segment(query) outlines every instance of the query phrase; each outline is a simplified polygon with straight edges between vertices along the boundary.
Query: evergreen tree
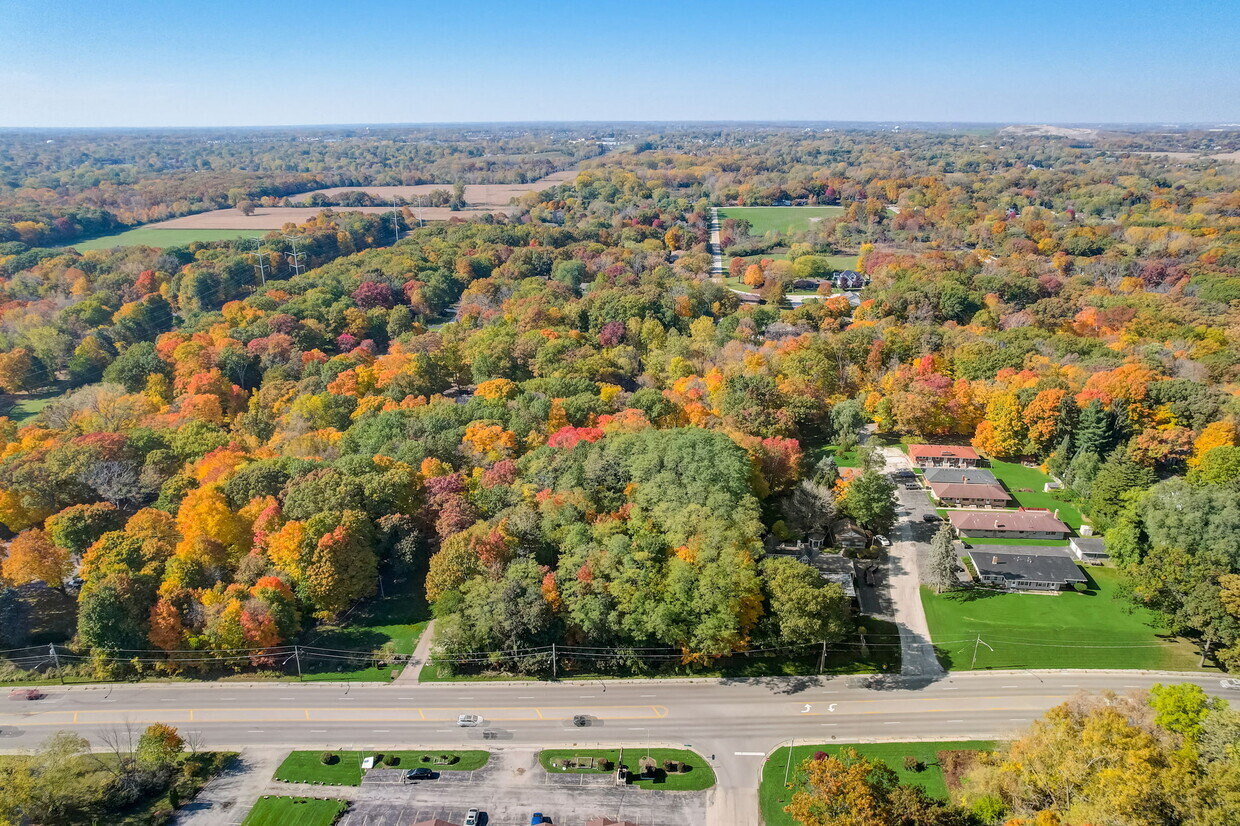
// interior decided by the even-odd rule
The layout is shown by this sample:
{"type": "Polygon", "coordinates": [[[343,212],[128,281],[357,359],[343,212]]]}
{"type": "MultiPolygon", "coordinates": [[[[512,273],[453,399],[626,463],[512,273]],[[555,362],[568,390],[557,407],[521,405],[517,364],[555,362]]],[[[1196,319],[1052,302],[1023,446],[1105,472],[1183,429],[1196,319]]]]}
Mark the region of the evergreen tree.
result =
{"type": "Polygon", "coordinates": [[[1084,453],[1093,453],[1103,457],[1114,444],[1114,425],[1112,416],[1102,405],[1100,401],[1093,399],[1082,411],[1075,433],[1076,455],[1084,453]]]}
{"type": "Polygon", "coordinates": [[[954,588],[958,582],[956,572],[957,556],[954,545],[952,528],[949,523],[944,523],[936,533],[932,540],[928,566],[924,576],[926,583],[938,593],[954,588]]]}

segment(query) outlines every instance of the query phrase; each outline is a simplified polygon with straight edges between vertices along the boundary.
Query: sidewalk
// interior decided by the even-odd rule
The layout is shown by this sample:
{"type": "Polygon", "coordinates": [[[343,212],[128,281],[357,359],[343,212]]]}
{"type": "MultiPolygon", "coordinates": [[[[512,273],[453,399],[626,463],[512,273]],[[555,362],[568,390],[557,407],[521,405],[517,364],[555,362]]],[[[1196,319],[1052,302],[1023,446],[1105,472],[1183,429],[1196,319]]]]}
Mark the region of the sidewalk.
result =
{"type": "Polygon", "coordinates": [[[403,685],[418,684],[421,672],[429,659],[433,642],[435,620],[431,619],[427,624],[419,637],[418,642],[408,664],[393,683],[403,685]]]}

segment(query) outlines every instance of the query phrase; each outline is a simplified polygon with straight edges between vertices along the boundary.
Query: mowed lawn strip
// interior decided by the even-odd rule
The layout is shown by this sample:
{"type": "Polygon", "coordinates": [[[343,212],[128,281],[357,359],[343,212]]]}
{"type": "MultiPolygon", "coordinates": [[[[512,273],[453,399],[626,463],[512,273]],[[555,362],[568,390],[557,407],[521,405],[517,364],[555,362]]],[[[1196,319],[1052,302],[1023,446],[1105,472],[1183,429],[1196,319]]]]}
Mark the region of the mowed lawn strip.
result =
{"type": "Polygon", "coordinates": [[[484,767],[489,759],[489,752],[484,750],[441,750],[409,751],[405,750],[331,751],[339,759],[330,765],[322,764],[321,759],[324,751],[293,751],[284,760],[274,774],[275,781],[346,786],[360,786],[363,771],[360,765],[365,758],[378,754],[398,757],[398,762],[391,766],[377,762],[374,767],[408,769],[424,767],[437,771],[473,771],[484,767]],[[436,762],[443,755],[459,758],[457,762],[450,764],[436,762]]]}
{"type": "Polygon", "coordinates": [[[567,769],[559,768],[563,761],[578,758],[592,758],[611,761],[614,767],[619,764],[622,750],[624,764],[628,766],[631,774],[635,776],[640,772],[640,760],[650,755],[656,762],[657,768],[662,769],[665,760],[682,761],[690,770],[684,773],[661,773],[662,782],[651,780],[634,780],[632,784],[642,788],[663,791],[698,791],[710,788],[715,784],[715,775],[705,758],[693,751],[678,749],[632,747],[623,749],[553,749],[540,751],[538,760],[543,769],[553,774],[571,773],[588,774],[604,773],[599,769],[585,768],[567,769]]]}
{"type": "Polygon", "coordinates": [[[751,236],[764,236],[767,232],[790,233],[807,231],[815,222],[810,219],[824,220],[844,214],[845,208],[836,206],[805,206],[803,207],[725,207],[718,210],[720,222],[728,218],[748,220],[751,226],[750,232],[751,236]]]}
{"type": "Polygon", "coordinates": [[[256,803],[243,822],[243,826],[331,826],[345,811],[348,805],[346,801],[330,799],[291,797],[263,796],[256,803]]]}
{"type": "MultiPolygon", "coordinates": [[[[1118,596],[1123,576],[1114,569],[1093,567],[1083,569],[1092,580],[1086,592],[1019,594],[979,588],[937,594],[923,587],[922,600],[931,634],[943,666],[955,670],[971,670],[976,647],[976,668],[1136,668],[1197,671],[1199,654],[1190,642],[1169,635],[1158,614],[1118,596]]],[[[972,554],[983,554],[984,548],[974,547],[972,554]]]]}
{"type": "Polygon", "coordinates": [[[992,460],[988,469],[1004,484],[1020,506],[1028,508],[1044,508],[1053,512],[1058,509],[1060,519],[1075,531],[1079,531],[1082,521],[1082,516],[1076,501],[1075,494],[1070,491],[1044,492],[1042,487],[1053,479],[1037,468],[1029,468],[1020,464],[992,460]]]}
{"type": "Polygon", "coordinates": [[[845,749],[854,749],[863,757],[882,761],[895,771],[901,782],[920,786],[932,797],[946,800],[948,793],[943,772],[938,763],[938,751],[988,751],[995,747],[995,741],[941,741],[924,742],[860,744],[821,744],[779,748],[770,755],[763,767],[760,789],[760,808],[765,826],[797,826],[797,822],[782,810],[790,803],[795,790],[785,787],[785,775],[794,787],[797,768],[807,758],[820,751],[836,755],[845,749]],[[912,756],[923,763],[925,770],[918,772],[904,768],[905,756],[912,756]],[[793,761],[789,767],[790,752],[793,761]]]}

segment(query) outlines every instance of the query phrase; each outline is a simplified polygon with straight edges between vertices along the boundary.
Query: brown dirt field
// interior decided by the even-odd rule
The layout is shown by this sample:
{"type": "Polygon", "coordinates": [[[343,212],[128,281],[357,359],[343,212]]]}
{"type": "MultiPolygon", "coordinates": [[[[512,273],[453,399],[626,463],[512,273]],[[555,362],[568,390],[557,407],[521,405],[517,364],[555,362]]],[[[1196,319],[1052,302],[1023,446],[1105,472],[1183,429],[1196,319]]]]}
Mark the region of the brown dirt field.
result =
{"type": "MultiPolygon", "coordinates": [[[[538,191],[575,179],[577,170],[567,170],[551,174],[535,182],[527,184],[493,184],[465,186],[465,201],[473,207],[506,207],[512,199],[531,191],[538,191]]],[[[379,197],[403,197],[424,196],[435,190],[452,190],[452,183],[403,186],[372,186],[336,187],[316,190],[329,196],[350,191],[362,191],[379,197]]],[[[304,193],[290,198],[293,203],[304,203],[312,193],[304,193]]]]}
{"type": "Polygon", "coordinates": [[[1191,160],[1200,159],[1204,157],[1216,160],[1231,161],[1240,161],[1240,151],[1223,153],[1218,153],[1206,156],[1191,152],[1181,152],[1167,151],[1163,152],[1155,151],[1134,152],[1134,154],[1142,154],[1154,156],[1160,156],[1175,160],[1191,160]]]}

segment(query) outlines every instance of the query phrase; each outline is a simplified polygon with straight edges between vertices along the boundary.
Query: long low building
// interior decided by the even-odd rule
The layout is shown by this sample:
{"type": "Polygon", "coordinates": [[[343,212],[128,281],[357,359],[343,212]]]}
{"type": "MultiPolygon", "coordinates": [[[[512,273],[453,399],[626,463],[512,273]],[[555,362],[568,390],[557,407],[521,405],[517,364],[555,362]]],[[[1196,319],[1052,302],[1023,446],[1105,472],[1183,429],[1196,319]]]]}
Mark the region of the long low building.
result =
{"type": "Polygon", "coordinates": [[[924,478],[927,483],[946,483],[981,485],[998,485],[999,481],[991,470],[980,468],[929,468],[924,471],[924,478]]]}
{"type": "Polygon", "coordinates": [[[1013,497],[999,484],[979,484],[930,482],[929,487],[935,498],[944,505],[955,507],[1001,508],[1010,506],[1013,497]]]}
{"type": "Polygon", "coordinates": [[[1022,509],[1014,511],[951,511],[947,516],[958,535],[987,538],[1060,539],[1065,539],[1070,533],[1069,527],[1048,510],[1038,509],[1022,509]]]}
{"type": "Polygon", "coordinates": [[[1088,579],[1072,559],[1064,555],[1041,553],[1039,548],[1019,548],[1004,546],[1000,548],[975,548],[970,555],[980,580],[986,583],[1013,590],[1065,590],[1075,585],[1088,583],[1088,579]]]}
{"type": "Polygon", "coordinates": [[[972,447],[953,445],[908,445],[908,454],[913,464],[923,469],[944,467],[957,468],[969,468],[976,467],[980,460],[980,456],[972,447]]]}

